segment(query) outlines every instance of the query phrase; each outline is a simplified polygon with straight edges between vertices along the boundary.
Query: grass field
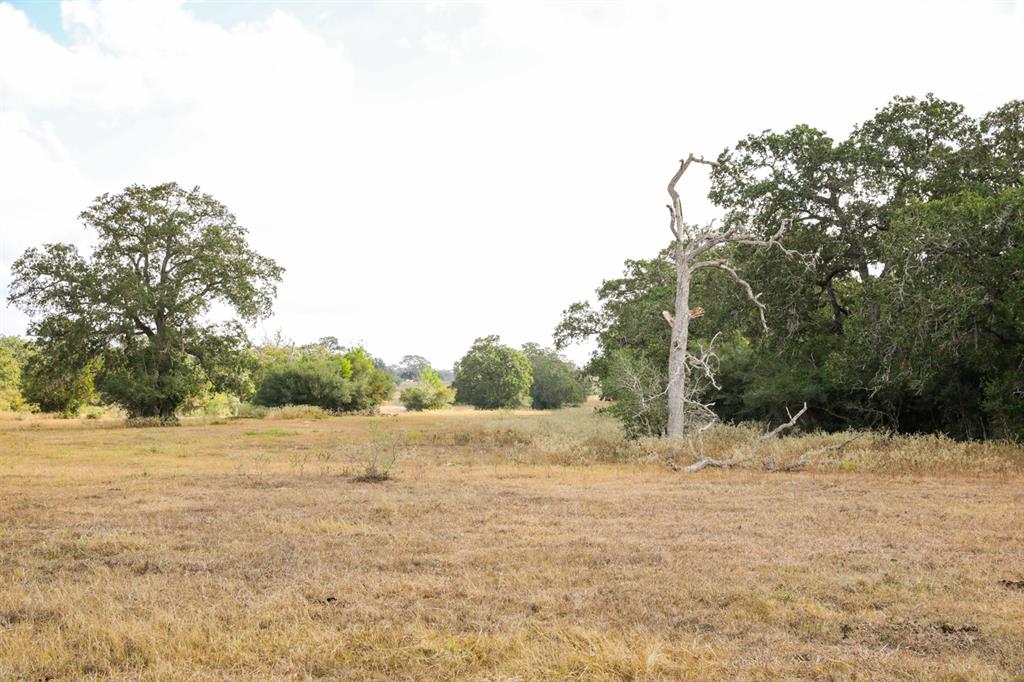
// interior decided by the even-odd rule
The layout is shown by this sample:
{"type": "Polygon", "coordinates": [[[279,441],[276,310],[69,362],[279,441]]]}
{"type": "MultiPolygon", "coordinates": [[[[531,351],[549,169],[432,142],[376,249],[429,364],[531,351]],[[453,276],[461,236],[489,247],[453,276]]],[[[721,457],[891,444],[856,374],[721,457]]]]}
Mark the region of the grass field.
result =
{"type": "MultiPolygon", "coordinates": [[[[1024,452],[1010,445],[957,444],[939,439],[863,437],[833,458],[797,473],[767,474],[754,461],[746,468],[681,475],[658,462],[672,453],[663,443],[625,443],[609,420],[581,407],[550,414],[470,412],[320,419],[197,421],[175,428],[125,428],[117,421],[0,418],[0,679],[655,679],[1024,679],[1024,452]]],[[[776,462],[829,439],[811,436],[773,443],[763,456],[776,462]]],[[[724,429],[708,446],[723,450],[743,441],[744,431],[724,429]]]]}

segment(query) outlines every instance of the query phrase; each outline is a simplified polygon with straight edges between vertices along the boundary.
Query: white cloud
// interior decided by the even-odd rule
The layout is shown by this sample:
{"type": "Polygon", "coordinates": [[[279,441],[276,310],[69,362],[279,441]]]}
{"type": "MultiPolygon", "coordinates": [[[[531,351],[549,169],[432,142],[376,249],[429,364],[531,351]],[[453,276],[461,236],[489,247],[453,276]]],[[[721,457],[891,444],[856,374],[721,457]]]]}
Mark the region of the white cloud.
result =
{"type": "MultiPolygon", "coordinates": [[[[934,91],[980,113],[1018,95],[1015,74],[1024,52],[1019,7],[956,3],[638,3],[318,6],[312,18],[286,4],[249,22],[221,25],[178,3],[73,2],[64,4],[66,46],[33,29],[20,11],[0,3],[0,177],[11,190],[0,194],[2,237],[15,248],[47,239],[83,238],[73,219],[91,196],[135,182],[197,183],[227,204],[250,229],[255,246],[289,268],[273,319],[263,326],[304,341],[328,334],[366,342],[372,351],[392,359],[411,351],[449,365],[478,334],[501,333],[509,342],[547,341],[562,309],[619,270],[623,258],[648,256],[667,242],[663,189],[677,157],[691,151],[713,154],[748,132],[806,121],[840,135],[895,94],[934,91]]],[[[694,221],[715,215],[695,182],[684,189],[694,221]]],[[[3,332],[20,331],[25,321],[8,311],[3,332]]],[[[2,278],[15,249],[0,256],[2,278]]]]}

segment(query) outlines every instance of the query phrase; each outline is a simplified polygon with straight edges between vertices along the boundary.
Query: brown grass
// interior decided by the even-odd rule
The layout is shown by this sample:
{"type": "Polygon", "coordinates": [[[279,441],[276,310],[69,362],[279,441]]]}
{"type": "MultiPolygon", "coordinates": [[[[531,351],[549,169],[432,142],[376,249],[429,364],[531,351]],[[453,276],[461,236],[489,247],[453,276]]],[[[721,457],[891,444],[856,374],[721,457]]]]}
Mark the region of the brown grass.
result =
{"type": "MultiPolygon", "coordinates": [[[[468,411],[264,422],[187,420],[180,428],[126,429],[119,420],[0,420],[0,679],[580,679],[1022,679],[1024,670],[1024,558],[1024,455],[1018,447],[866,435],[841,453],[841,459],[797,474],[764,474],[758,468],[830,441],[822,435],[785,439],[745,469],[680,475],[657,463],[668,456],[691,457],[678,444],[623,442],[614,424],[584,408],[556,413],[482,413],[468,411]],[[395,459],[389,480],[366,484],[356,478],[395,459]]],[[[708,441],[719,456],[749,441],[752,430],[722,429],[708,441]]]]}

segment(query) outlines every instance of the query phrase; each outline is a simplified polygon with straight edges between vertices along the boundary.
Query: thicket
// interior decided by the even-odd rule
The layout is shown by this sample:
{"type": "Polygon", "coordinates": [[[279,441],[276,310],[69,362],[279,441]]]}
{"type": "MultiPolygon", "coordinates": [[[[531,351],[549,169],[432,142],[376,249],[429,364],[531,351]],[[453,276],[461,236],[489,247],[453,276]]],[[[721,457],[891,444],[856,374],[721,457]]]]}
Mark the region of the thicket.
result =
{"type": "Polygon", "coordinates": [[[258,387],[252,401],[257,405],[271,407],[290,405],[311,405],[335,412],[349,412],[370,410],[378,406],[390,397],[394,390],[394,381],[390,373],[375,366],[370,356],[361,348],[345,350],[320,343],[301,348],[265,348],[261,354],[265,363],[258,372],[258,387]]]}
{"type": "MultiPolygon", "coordinates": [[[[706,312],[691,324],[690,343],[695,350],[721,331],[717,363],[718,386],[709,386],[705,397],[724,421],[785,421],[786,409],[810,405],[801,426],[829,430],[880,428],[906,433],[943,433],[956,438],[1024,437],[1024,155],[1024,101],[1013,101],[977,119],[965,114],[962,106],[930,96],[920,99],[899,96],[839,141],[808,125],[750,135],[720,154],[711,176],[710,199],[725,211],[725,221],[742,221],[761,237],[773,234],[785,223],[783,245],[810,258],[794,260],[775,250],[735,246],[722,255],[738,267],[765,304],[769,333],[763,334],[755,313],[721,271],[705,270],[694,275],[690,300],[706,312]]],[[[612,409],[635,435],[664,432],[665,384],[670,329],[660,313],[673,310],[676,278],[668,252],[649,259],[627,261],[623,276],[605,281],[597,291],[597,306],[581,302],[568,307],[555,333],[557,345],[595,337],[599,346],[585,370],[600,379],[604,396],[618,401],[612,409]]]]}
{"type": "Polygon", "coordinates": [[[477,339],[469,350],[455,365],[453,387],[456,391],[456,401],[483,409],[517,408],[527,404],[533,379],[531,363],[524,353],[501,343],[499,336],[488,336],[477,339]]]}
{"type": "Polygon", "coordinates": [[[421,368],[419,375],[419,381],[414,385],[403,389],[400,395],[400,401],[409,411],[419,411],[441,409],[449,406],[455,401],[455,390],[444,384],[439,374],[428,366],[421,368]]]}

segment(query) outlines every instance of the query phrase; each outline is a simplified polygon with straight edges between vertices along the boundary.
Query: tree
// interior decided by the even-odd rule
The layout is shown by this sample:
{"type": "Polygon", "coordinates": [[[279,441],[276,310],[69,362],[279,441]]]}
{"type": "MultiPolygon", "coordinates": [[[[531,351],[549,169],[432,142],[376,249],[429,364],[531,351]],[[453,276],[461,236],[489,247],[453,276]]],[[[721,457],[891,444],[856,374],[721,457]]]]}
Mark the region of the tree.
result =
{"type": "Polygon", "coordinates": [[[26,400],[44,412],[56,413],[69,418],[78,415],[82,408],[97,400],[98,396],[95,386],[95,377],[98,364],[98,360],[92,360],[81,367],[67,366],[63,364],[59,355],[52,353],[45,347],[36,346],[26,360],[22,374],[22,392],[26,400]]]}
{"type": "Polygon", "coordinates": [[[177,407],[211,383],[217,391],[238,388],[249,342],[239,320],[213,326],[203,320],[215,302],[233,310],[242,321],[250,322],[268,315],[283,269],[270,259],[255,252],[246,242],[246,231],[224,205],[198,189],[186,190],[171,182],[153,186],[132,185],[119,194],[100,195],[80,216],[86,227],[95,231],[98,239],[89,258],[82,257],[72,244],[51,244],[27,250],[14,264],[10,300],[35,318],[29,330],[55,362],[70,371],[78,371],[96,362],[96,384],[104,399],[120,405],[133,417],[154,417],[174,422],[177,407]]]}
{"type": "MultiPolygon", "coordinates": [[[[572,343],[595,337],[598,346],[583,372],[599,379],[601,396],[613,403],[606,409],[620,421],[629,437],[665,435],[667,425],[666,377],[665,359],[668,355],[672,329],[662,317],[662,312],[673,308],[675,299],[674,249],[671,245],[650,260],[627,260],[621,276],[604,281],[597,291],[597,308],[586,302],[575,303],[566,310],[554,333],[556,348],[561,349],[572,343]]],[[[700,327],[694,328],[695,319],[691,321],[690,346],[694,349],[707,346],[710,339],[701,334],[709,329],[742,328],[749,313],[734,285],[717,276],[718,271],[709,269],[697,272],[691,280],[691,300],[714,303],[700,317],[700,327]]],[[[718,342],[718,355],[723,359],[740,361],[722,363],[717,388],[711,387],[716,411],[721,418],[757,418],[745,412],[744,396],[749,360],[749,343],[737,332],[718,342]]]]}
{"type": "MultiPolygon", "coordinates": [[[[781,219],[791,222],[782,240],[788,248],[817,256],[809,268],[772,251],[738,253],[746,278],[762,296],[771,332],[756,341],[749,392],[762,395],[788,390],[787,399],[810,395],[815,422],[826,427],[882,425],[899,430],[943,431],[956,436],[976,436],[990,429],[979,416],[984,380],[961,364],[952,365],[938,391],[921,392],[919,384],[887,382],[862,352],[878,340],[879,325],[893,300],[882,296],[907,254],[891,247],[905,210],[966,192],[989,197],[1024,184],[1024,101],[1013,101],[976,120],[964,114],[963,106],[928,95],[924,98],[896,97],[840,141],[804,124],[783,132],[767,131],[746,137],[720,155],[712,174],[711,199],[763,238],[773,232],[781,219]],[[787,281],[786,287],[770,286],[772,281],[787,281]],[[977,418],[965,419],[965,410],[973,412],[977,418]],[[873,330],[873,342],[861,335],[873,330]]],[[[926,308],[903,309],[901,319],[912,328],[926,308]]]]}
{"type": "Polygon", "coordinates": [[[555,348],[560,350],[572,343],[595,337],[598,348],[584,370],[589,374],[603,378],[607,375],[611,352],[624,351],[658,365],[662,364],[667,354],[672,329],[664,323],[660,312],[672,307],[675,296],[675,275],[670,248],[649,260],[626,260],[624,273],[619,277],[603,281],[596,292],[599,306],[596,310],[589,302],[576,302],[563,312],[562,319],[554,331],[555,348]]]}
{"type": "Polygon", "coordinates": [[[529,359],[521,352],[501,344],[499,336],[488,336],[477,339],[467,353],[455,366],[455,378],[453,384],[458,402],[484,409],[513,408],[524,405],[528,397],[533,378],[529,359]]]}
{"type": "Polygon", "coordinates": [[[970,191],[926,202],[914,203],[900,213],[883,239],[881,254],[888,266],[887,276],[873,280],[863,291],[864,304],[878,310],[877,316],[855,316],[848,326],[846,351],[833,362],[850,383],[867,377],[879,403],[915,397],[893,412],[900,415],[902,427],[908,430],[932,430],[939,426],[973,438],[989,436],[1024,437],[1024,204],[1024,188],[1012,188],[988,197],[970,191]]]}
{"type": "Polygon", "coordinates": [[[0,337],[0,411],[9,411],[25,409],[26,403],[22,390],[23,376],[23,366],[26,354],[27,344],[19,338],[11,336],[12,337],[0,337]]]}
{"type": "Polygon", "coordinates": [[[670,181],[667,190],[670,196],[670,229],[674,237],[674,260],[676,280],[674,315],[666,310],[663,314],[672,329],[668,360],[667,402],[668,410],[666,433],[670,437],[680,437],[686,434],[687,415],[691,414],[706,421],[718,419],[707,402],[701,402],[690,378],[694,370],[716,386],[710,345],[697,353],[691,353],[688,345],[690,320],[702,314],[704,310],[691,311],[689,306],[691,277],[703,269],[716,269],[727,273],[757,309],[763,330],[768,331],[763,304],[748,282],[736,270],[731,258],[731,249],[735,247],[777,248],[789,256],[797,255],[794,251],[784,248],[779,240],[787,226],[784,221],[768,238],[759,238],[742,222],[734,220],[718,229],[713,223],[700,227],[684,223],[681,200],[675,187],[693,162],[713,166],[717,165],[691,154],[683,160],[670,181]]]}
{"type": "Polygon", "coordinates": [[[417,355],[406,355],[401,360],[395,369],[397,375],[403,380],[412,381],[419,378],[424,369],[430,369],[430,364],[427,359],[417,355]]]}
{"type": "Polygon", "coordinates": [[[361,347],[342,352],[328,345],[312,344],[298,348],[292,356],[276,356],[270,365],[261,372],[261,379],[254,398],[256,404],[265,406],[312,405],[336,412],[353,412],[373,409],[389,398],[393,391],[394,385],[388,372],[374,366],[370,357],[361,347]]]}
{"type": "MultiPolygon", "coordinates": [[[[1013,233],[993,219],[1003,208],[985,209],[974,217],[952,210],[967,192],[976,208],[993,199],[1006,206],[1007,192],[1024,186],[1024,101],[1011,102],[976,120],[964,115],[961,106],[932,97],[896,97],[842,140],[806,125],[748,136],[719,156],[711,172],[711,199],[726,211],[726,224],[740,223],[760,239],[769,239],[783,222],[789,225],[779,239],[787,249],[815,257],[795,260],[782,251],[740,245],[728,249],[728,258],[760,297],[769,332],[726,272],[710,269],[692,274],[690,299],[707,307],[705,316],[690,326],[689,350],[696,354],[712,340],[710,330],[734,330],[716,343],[717,386],[708,386],[701,398],[724,420],[788,421],[787,405],[809,404],[801,423],[827,430],[881,426],[901,431],[940,431],[956,437],[974,437],[1011,432],[1017,382],[995,362],[966,362],[965,339],[973,346],[977,328],[978,347],[991,358],[1016,358],[1017,337],[999,322],[998,337],[985,331],[998,320],[1012,317],[1013,304],[996,313],[990,302],[1009,297],[1013,233]],[[961,295],[974,304],[969,317],[959,314],[935,333],[948,341],[932,346],[920,332],[938,325],[937,304],[961,295]],[[964,278],[950,277],[953,252],[972,266],[964,278]],[[978,297],[962,288],[967,282],[993,293],[978,297]],[[907,278],[931,283],[934,289],[908,287],[907,278]],[[945,352],[955,332],[957,353],[945,352]]],[[[672,249],[650,260],[628,262],[624,276],[606,281],[598,291],[598,305],[573,304],[555,332],[558,346],[595,334],[599,347],[587,369],[602,380],[602,393],[642,430],[658,428],[664,395],[628,396],[641,382],[656,392],[666,389],[654,371],[668,351],[670,329],[657,318],[656,311],[673,309],[675,287],[672,249]],[[641,418],[627,403],[651,411],[641,418]]]]}
{"type": "Polygon", "coordinates": [[[567,405],[578,405],[586,401],[586,391],[578,368],[553,350],[541,347],[533,342],[523,345],[522,351],[530,361],[533,377],[533,382],[530,389],[531,406],[535,409],[557,409],[567,405]]]}
{"type": "Polygon", "coordinates": [[[418,411],[440,409],[450,406],[454,402],[455,396],[454,390],[443,383],[439,374],[429,367],[424,367],[420,373],[418,383],[401,391],[400,398],[402,403],[409,411],[418,411]]]}

